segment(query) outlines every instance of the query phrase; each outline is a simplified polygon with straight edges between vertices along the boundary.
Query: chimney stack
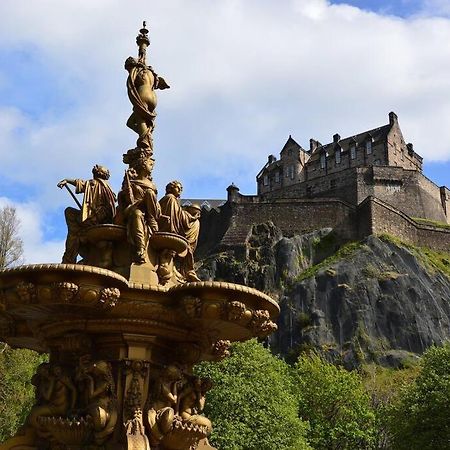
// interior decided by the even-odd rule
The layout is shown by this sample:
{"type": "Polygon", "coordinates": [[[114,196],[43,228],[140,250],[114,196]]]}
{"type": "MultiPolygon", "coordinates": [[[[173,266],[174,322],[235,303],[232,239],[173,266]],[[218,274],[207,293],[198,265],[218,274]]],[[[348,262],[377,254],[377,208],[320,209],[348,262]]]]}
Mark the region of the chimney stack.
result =
{"type": "Polygon", "coordinates": [[[333,137],[333,141],[334,143],[338,143],[340,141],[341,137],[340,135],[336,133],[333,137]]]}
{"type": "Polygon", "coordinates": [[[398,117],[395,112],[390,112],[389,115],[389,124],[392,125],[396,124],[398,121],[398,117]]]}

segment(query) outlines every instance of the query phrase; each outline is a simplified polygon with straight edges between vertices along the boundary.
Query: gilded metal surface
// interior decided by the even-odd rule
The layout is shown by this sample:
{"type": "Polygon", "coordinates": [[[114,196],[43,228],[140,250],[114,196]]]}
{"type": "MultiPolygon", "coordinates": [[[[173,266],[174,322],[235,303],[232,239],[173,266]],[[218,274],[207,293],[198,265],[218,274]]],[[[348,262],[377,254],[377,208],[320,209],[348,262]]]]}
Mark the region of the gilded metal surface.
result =
{"type": "Polygon", "coordinates": [[[68,189],[81,209],[69,208],[65,211],[68,231],[64,264],[27,265],[0,272],[0,340],[15,346],[50,352],[50,363],[41,364],[32,380],[36,390],[36,402],[22,429],[15,437],[0,445],[0,450],[82,450],[152,450],[213,450],[206,439],[212,428],[211,422],[202,413],[210,381],[192,376],[192,365],[203,360],[219,360],[229,355],[232,341],[268,336],[274,329],[279,307],[268,295],[248,287],[224,282],[200,281],[196,274],[193,255],[197,242],[200,223],[200,209],[198,204],[183,208],[178,204],[182,186],[179,181],[169,182],[163,198],[158,201],[156,187],[152,180],[156,90],[170,87],[145,61],[150,41],[145,23],[137,38],[138,58],[127,58],[125,67],[128,72],[127,91],[134,110],[126,124],[139,135],[135,147],[125,152],[122,160],[127,166],[117,201],[107,182],[109,171],[101,166],[94,166],[92,181],[62,179],[58,187],[75,186],[76,192],[85,194],[82,202],[68,189]]]}

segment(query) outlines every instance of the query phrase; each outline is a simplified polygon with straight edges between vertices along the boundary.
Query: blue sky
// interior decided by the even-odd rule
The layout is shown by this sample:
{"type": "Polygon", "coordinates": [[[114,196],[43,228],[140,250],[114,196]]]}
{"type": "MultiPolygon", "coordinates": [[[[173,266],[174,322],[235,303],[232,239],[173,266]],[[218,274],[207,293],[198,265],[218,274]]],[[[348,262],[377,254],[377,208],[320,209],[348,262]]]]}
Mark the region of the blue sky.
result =
{"type": "Polygon", "coordinates": [[[56,261],[61,256],[65,233],[63,209],[72,203],[66,192],[55,188],[61,178],[88,178],[93,164],[103,164],[111,168],[113,189],[118,190],[123,173],[122,154],[134,145],[136,135],[124,126],[131,109],[126,93],[124,59],[136,54],[135,37],[143,19],[149,20],[151,41],[149,60],[157,72],[165,77],[172,89],[160,92],[155,135],[155,180],[161,193],[169,180],[181,179],[186,197],[225,198],[227,186],[234,181],[246,195],[256,192],[255,176],[271,152],[277,155],[290,134],[307,149],[310,137],[329,143],[336,132],[345,137],[387,123],[389,110],[398,114],[403,133],[425,159],[424,173],[438,184],[450,186],[450,0],[350,1],[302,0],[223,0],[217,3],[206,0],[46,0],[1,0],[0,5],[0,175],[0,204],[13,203],[21,215],[27,262],[56,261]]]}

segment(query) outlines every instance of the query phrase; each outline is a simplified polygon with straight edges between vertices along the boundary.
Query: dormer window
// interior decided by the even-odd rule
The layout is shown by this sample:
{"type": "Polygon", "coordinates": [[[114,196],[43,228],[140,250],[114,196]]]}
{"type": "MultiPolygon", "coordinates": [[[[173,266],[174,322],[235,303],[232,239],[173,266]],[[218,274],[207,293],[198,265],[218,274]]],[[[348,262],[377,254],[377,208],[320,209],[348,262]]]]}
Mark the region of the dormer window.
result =
{"type": "Polygon", "coordinates": [[[335,162],[336,164],[340,164],[341,162],[341,147],[336,147],[335,150],[335,162]]]}
{"type": "Polygon", "coordinates": [[[264,175],[263,182],[264,186],[268,186],[269,184],[269,179],[268,175],[264,175]]]}
{"type": "Polygon", "coordinates": [[[370,137],[366,142],[366,154],[369,155],[372,153],[372,140],[370,137]]]}
{"type": "Polygon", "coordinates": [[[356,159],[356,144],[352,144],[350,147],[350,158],[352,159],[356,159]]]}
{"type": "Polygon", "coordinates": [[[320,165],[321,169],[325,169],[326,167],[326,154],[324,153],[323,152],[320,158],[320,165]]]}
{"type": "Polygon", "coordinates": [[[280,181],[280,173],[277,169],[277,171],[275,171],[275,183],[279,183],[280,181]]]}

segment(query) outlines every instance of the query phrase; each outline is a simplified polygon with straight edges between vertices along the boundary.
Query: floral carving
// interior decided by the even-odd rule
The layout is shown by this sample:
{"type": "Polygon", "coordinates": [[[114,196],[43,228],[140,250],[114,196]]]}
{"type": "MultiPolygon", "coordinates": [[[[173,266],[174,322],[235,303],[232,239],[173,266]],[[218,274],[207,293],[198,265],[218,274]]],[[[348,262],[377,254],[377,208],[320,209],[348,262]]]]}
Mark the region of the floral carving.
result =
{"type": "Polygon", "coordinates": [[[60,282],[54,284],[53,289],[54,287],[54,294],[57,299],[67,303],[70,303],[74,301],[78,293],[79,287],[75,283],[67,282],[60,282]]]}
{"type": "Polygon", "coordinates": [[[219,360],[224,359],[224,358],[229,356],[230,354],[230,350],[231,342],[228,340],[220,340],[216,342],[215,342],[212,347],[212,354],[219,360]]]}
{"type": "Polygon", "coordinates": [[[127,371],[131,372],[131,379],[126,393],[126,397],[124,401],[124,415],[127,420],[127,423],[136,419],[136,415],[142,406],[142,400],[141,381],[144,379],[146,371],[146,366],[144,362],[139,360],[135,360],[133,361],[126,361],[127,371]]]}
{"type": "Polygon", "coordinates": [[[115,306],[121,294],[119,289],[117,288],[103,288],[100,293],[99,303],[103,306],[109,308],[111,308],[115,306]]]}
{"type": "Polygon", "coordinates": [[[270,320],[270,313],[266,310],[255,310],[252,315],[252,318],[250,323],[250,327],[255,335],[259,337],[263,337],[267,336],[273,332],[277,329],[277,325],[270,320]]]}
{"type": "Polygon", "coordinates": [[[191,318],[196,318],[200,317],[202,304],[201,300],[199,298],[191,296],[187,296],[189,297],[185,297],[183,301],[184,305],[184,310],[187,316],[191,318]]]}
{"type": "Polygon", "coordinates": [[[233,301],[227,304],[227,316],[228,320],[235,322],[240,320],[244,315],[246,310],[246,307],[244,303],[236,301],[233,301]]]}
{"type": "Polygon", "coordinates": [[[32,303],[35,301],[36,297],[36,287],[33,283],[19,282],[16,287],[16,291],[19,298],[23,303],[32,303]]]}

